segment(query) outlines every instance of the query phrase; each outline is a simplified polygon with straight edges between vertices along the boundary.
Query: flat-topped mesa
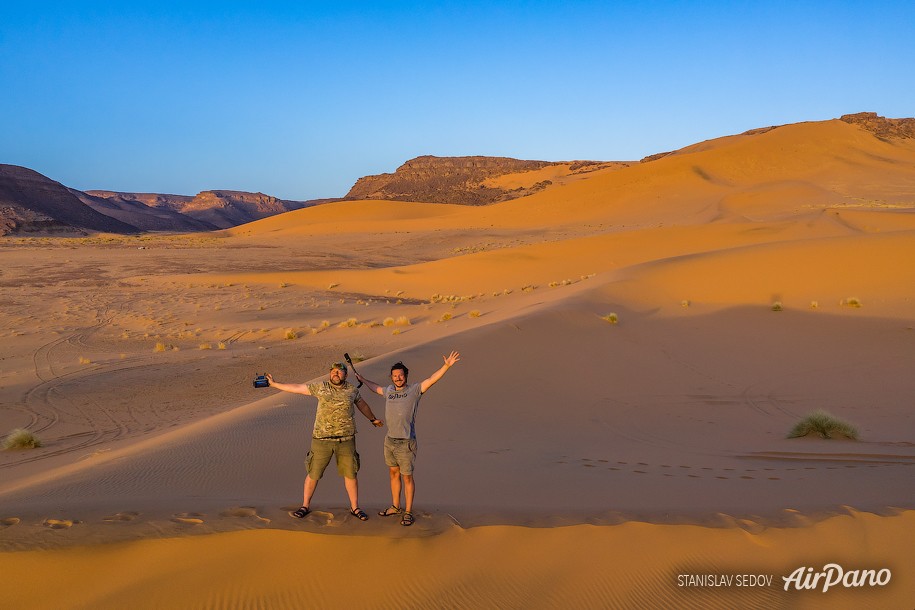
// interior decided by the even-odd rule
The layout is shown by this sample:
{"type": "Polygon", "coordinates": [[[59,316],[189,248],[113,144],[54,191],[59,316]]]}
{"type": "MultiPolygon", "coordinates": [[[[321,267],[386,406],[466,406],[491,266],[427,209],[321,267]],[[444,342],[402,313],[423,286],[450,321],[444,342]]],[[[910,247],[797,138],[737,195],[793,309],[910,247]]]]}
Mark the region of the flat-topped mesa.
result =
{"type": "Polygon", "coordinates": [[[442,157],[427,155],[408,160],[394,172],[360,178],[343,199],[373,199],[473,205],[483,205],[520,197],[539,191],[548,186],[548,181],[535,184],[528,188],[518,189],[506,189],[482,184],[488,179],[505,175],[539,170],[549,166],[574,165],[576,169],[599,162],[583,161],[567,162],[553,162],[484,156],[442,157]]]}
{"type": "Polygon", "coordinates": [[[841,115],[840,120],[847,123],[860,126],[867,130],[872,132],[879,137],[888,138],[915,138],[915,118],[908,118],[890,119],[880,116],[875,112],[862,112],[854,114],[841,115]]]}

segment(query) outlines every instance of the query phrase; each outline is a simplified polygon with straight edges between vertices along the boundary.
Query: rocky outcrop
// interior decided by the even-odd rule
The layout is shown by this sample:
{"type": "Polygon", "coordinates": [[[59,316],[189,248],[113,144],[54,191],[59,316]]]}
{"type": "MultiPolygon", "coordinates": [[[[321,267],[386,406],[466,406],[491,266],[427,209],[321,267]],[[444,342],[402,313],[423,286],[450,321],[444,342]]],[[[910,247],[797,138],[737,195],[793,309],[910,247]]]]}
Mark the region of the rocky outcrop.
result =
{"type": "Polygon", "coordinates": [[[883,138],[915,138],[915,118],[888,119],[879,115],[874,112],[863,112],[859,113],[844,115],[839,119],[847,123],[860,126],[867,130],[872,132],[877,136],[883,138]]]}
{"type": "Polygon", "coordinates": [[[531,161],[500,157],[471,156],[467,157],[447,157],[421,156],[406,162],[393,173],[368,176],[359,179],[343,199],[373,199],[473,205],[483,205],[529,195],[549,186],[550,181],[541,181],[526,188],[505,189],[483,184],[486,180],[500,176],[536,170],[555,165],[574,165],[576,172],[586,171],[589,167],[601,163],[588,161],[562,162],[531,161]]]}
{"type": "Polygon", "coordinates": [[[139,233],[137,227],[100,213],[88,206],[63,185],[33,170],[19,166],[0,164],[0,234],[54,233],[63,234],[84,234],[88,232],[139,233]]]}

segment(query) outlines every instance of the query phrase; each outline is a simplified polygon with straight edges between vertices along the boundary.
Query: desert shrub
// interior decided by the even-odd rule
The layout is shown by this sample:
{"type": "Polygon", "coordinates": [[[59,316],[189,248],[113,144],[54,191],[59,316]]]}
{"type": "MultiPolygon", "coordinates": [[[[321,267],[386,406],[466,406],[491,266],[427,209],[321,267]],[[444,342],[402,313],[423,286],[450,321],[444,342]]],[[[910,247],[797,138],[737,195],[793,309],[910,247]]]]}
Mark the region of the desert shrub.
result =
{"type": "Polygon", "coordinates": [[[88,358],[83,357],[79,357],[79,363],[85,365],[91,364],[91,360],[88,358]]]}
{"type": "Polygon", "coordinates": [[[339,323],[338,326],[340,328],[351,328],[357,326],[358,322],[357,318],[350,318],[346,320],[339,323]]]}
{"type": "Polygon", "coordinates": [[[385,327],[389,327],[394,326],[396,320],[392,317],[388,317],[384,319],[383,324],[385,327]]]}
{"type": "Polygon", "coordinates": [[[198,346],[200,350],[211,350],[212,348],[212,344],[208,343],[202,343],[198,346]]]}
{"type": "Polygon", "coordinates": [[[691,304],[692,303],[688,300],[682,300],[681,303],[681,307],[685,308],[689,308],[691,304]]]}
{"type": "Polygon", "coordinates": [[[167,347],[164,343],[158,342],[155,346],[154,351],[157,352],[165,352],[167,348],[167,347]]]}
{"type": "Polygon", "coordinates": [[[440,317],[439,322],[443,322],[448,321],[452,318],[452,314],[448,312],[446,312],[440,317]]]}
{"type": "Polygon", "coordinates": [[[286,329],[284,334],[284,338],[288,340],[293,340],[298,338],[298,335],[296,331],[292,329],[286,329]]]}
{"type": "Polygon", "coordinates": [[[600,318],[611,324],[617,324],[619,320],[618,315],[615,313],[610,313],[600,318]]]}
{"type": "Polygon", "coordinates": [[[862,307],[862,303],[858,298],[854,297],[851,297],[844,299],[843,304],[849,307],[858,308],[862,307]]]}
{"type": "Polygon", "coordinates": [[[477,318],[481,316],[482,315],[480,311],[478,310],[473,310],[468,313],[469,317],[473,318],[477,318]]]}
{"type": "Polygon", "coordinates": [[[841,436],[854,440],[858,440],[858,432],[856,427],[849,423],[837,418],[822,410],[818,410],[805,417],[795,425],[789,433],[787,438],[794,438],[803,437],[814,433],[825,439],[835,438],[841,436]]]}
{"type": "Polygon", "coordinates": [[[3,445],[3,449],[16,449],[37,448],[42,446],[41,441],[30,431],[23,429],[14,429],[6,438],[3,445]]]}
{"type": "Polygon", "coordinates": [[[778,312],[783,311],[783,306],[781,302],[780,301],[776,301],[771,305],[771,310],[774,311],[778,312]]]}
{"type": "Polygon", "coordinates": [[[409,317],[405,316],[399,316],[395,322],[396,326],[410,326],[412,323],[409,317]]]}
{"type": "Polygon", "coordinates": [[[227,344],[224,342],[219,342],[217,346],[218,349],[220,350],[224,350],[227,348],[227,344]]]}

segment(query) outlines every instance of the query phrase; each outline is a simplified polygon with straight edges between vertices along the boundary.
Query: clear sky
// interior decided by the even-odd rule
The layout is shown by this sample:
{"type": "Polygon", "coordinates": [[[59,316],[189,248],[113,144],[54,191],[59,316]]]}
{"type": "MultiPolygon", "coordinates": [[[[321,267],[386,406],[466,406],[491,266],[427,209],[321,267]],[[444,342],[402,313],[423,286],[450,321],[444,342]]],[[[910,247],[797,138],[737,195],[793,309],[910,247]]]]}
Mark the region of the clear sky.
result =
{"type": "Polygon", "coordinates": [[[890,118],[915,117],[915,3],[910,1],[610,2],[515,2],[462,0],[458,2],[168,2],[50,2],[32,0],[0,3],[0,162],[25,166],[73,188],[189,194],[209,189],[255,190],[291,200],[343,196],[360,176],[394,171],[403,162],[418,155],[483,155],[545,160],[631,160],[716,137],[770,125],[835,118],[847,113],[872,110],[890,118]]]}

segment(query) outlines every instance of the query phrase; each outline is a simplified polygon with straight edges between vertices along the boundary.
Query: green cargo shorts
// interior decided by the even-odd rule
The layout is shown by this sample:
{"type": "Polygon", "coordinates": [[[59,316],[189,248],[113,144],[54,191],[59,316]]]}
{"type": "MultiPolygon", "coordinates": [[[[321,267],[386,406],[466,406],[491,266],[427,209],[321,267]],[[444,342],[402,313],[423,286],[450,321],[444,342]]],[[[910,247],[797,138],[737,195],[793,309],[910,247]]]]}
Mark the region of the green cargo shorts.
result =
{"type": "Polygon", "coordinates": [[[308,453],[305,461],[307,472],[311,479],[318,480],[322,478],[324,472],[332,457],[335,457],[338,473],[345,478],[355,479],[360,466],[360,459],[355,447],[355,437],[351,436],[344,439],[312,439],[311,449],[308,453]]]}

